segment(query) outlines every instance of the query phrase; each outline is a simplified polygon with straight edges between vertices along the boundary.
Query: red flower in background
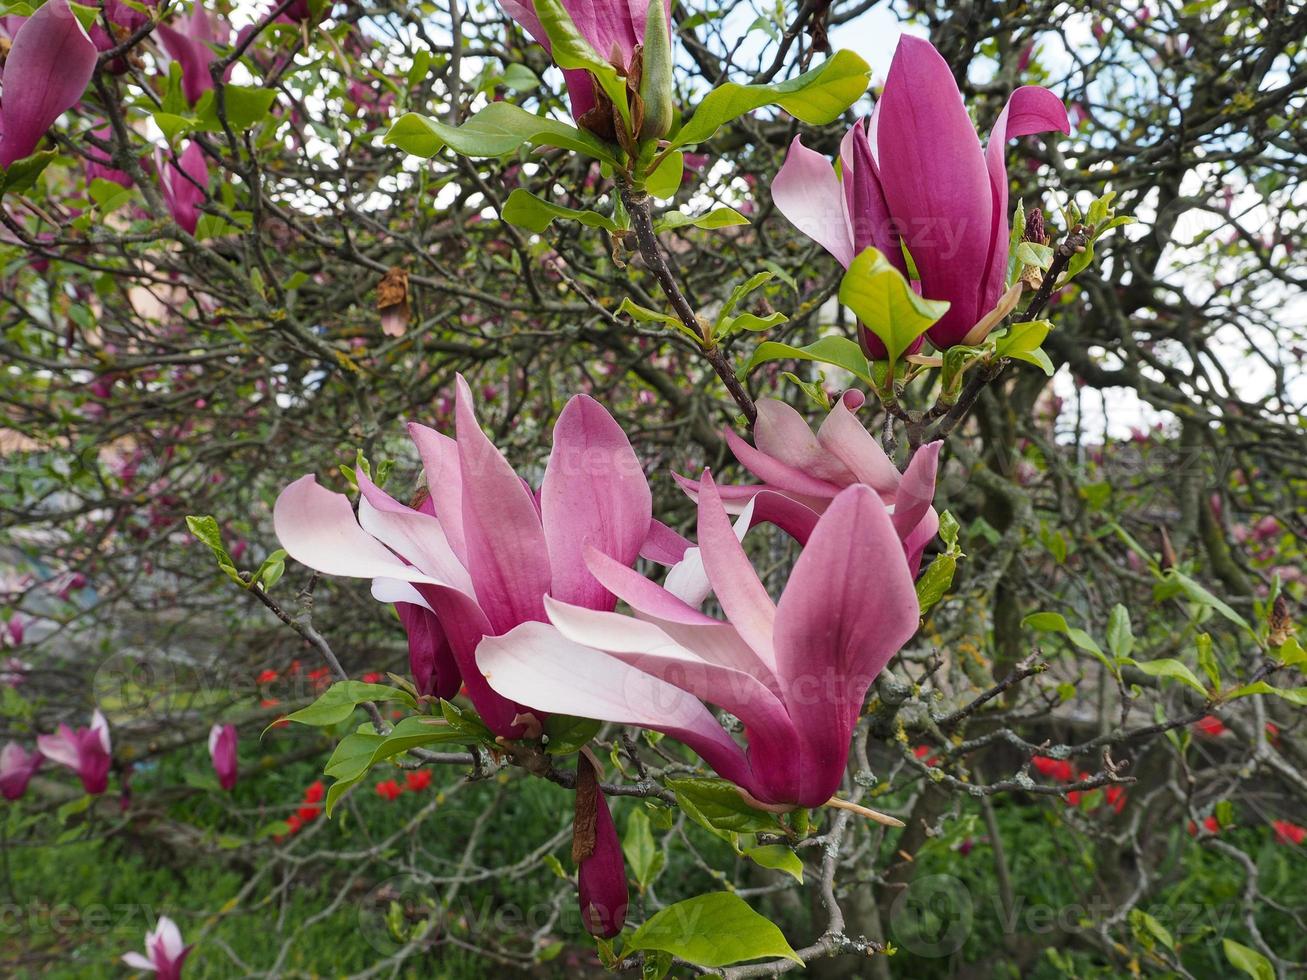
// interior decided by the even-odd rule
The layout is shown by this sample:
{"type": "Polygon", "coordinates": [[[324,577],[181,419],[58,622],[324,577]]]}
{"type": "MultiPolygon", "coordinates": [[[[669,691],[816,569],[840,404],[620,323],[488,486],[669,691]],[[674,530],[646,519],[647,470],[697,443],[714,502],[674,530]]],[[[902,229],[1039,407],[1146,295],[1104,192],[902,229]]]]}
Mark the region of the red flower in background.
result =
{"type": "Polygon", "coordinates": [[[1193,727],[1200,733],[1208,737],[1217,738],[1229,730],[1217,717],[1208,715],[1195,722],[1193,727]]]}
{"type": "Polygon", "coordinates": [[[378,795],[384,799],[392,801],[398,798],[403,793],[403,789],[395,780],[391,779],[377,783],[375,788],[378,795]]]}
{"type": "Polygon", "coordinates": [[[1105,797],[1106,803],[1112,807],[1118,815],[1123,811],[1126,803],[1126,792],[1123,786],[1116,785],[1109,785],[1105,790],[1105,797]]]}
{"type": "MultiPolygon", "coordinates": [[[[1220,823],[1214,815],[1210,815],[1202,821],[1202,828],[1209,833],[1215,835],[1220,833],[1221,829],[1220,823]]],[[[1188,824],[1188,833],[1192,836],[1197,836],[1198,830],[1198,825],[1191,820],[1188,824]]]]}
{"type": "Polygon", "coordinates": [[[256,684],[263,685],[274,682],[278,679],[279,675],[276,671],[269,669],[264,669],[258,676],[256,680],[256,684]]]}
{"type": "Polygon", "coordinates": [[[430,770],[423,769],[405,773],[405,782],[409,790],[415,792],[428,788],[431,784],[432,776],[430,770]]]}
{"type": "Polygon", "coordinates": [[[321,780],[316,780],[306,789],[303,800],[307,803],[316,803],[321,802],[325,794],[325,786],[321,780]]]}
{"type": "Polygon", "coordinates": [[[1275,820],[1272,825],[1278,842],[1288,845],[1302,845],[1307,836],[1307,829],[1286,820],[1275,820]]]}
{"type": "Polygon", "coordinates": [[[1059,782],[1072,782],[1076,777],[1071,763],[1066,760],[1059,760],[1044,756],[1037,755],[1032,757],[1032,765],[1041,775],[1059,782]]]}
{"type": "Polygon", "coordinates": [[[368,683],[381,683],[385,678],[385,674],[378,672],[370,672],[363,675],[362,678],[363,682],[368,683]]]}
{"type": "Polygon", "coordinates": [[[916,758],[923,761],[925,765],[933,767],[937,765],[938,759],[929,745],[919,745],[914,748],[913,753],[916,758]]]}

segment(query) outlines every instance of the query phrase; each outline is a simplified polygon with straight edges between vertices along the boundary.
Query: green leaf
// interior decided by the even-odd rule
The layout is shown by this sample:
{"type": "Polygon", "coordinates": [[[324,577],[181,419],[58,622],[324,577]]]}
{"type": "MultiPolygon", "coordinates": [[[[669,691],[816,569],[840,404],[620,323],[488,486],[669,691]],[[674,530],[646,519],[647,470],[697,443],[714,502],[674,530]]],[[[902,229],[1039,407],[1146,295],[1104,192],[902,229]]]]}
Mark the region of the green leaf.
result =
{"type": "Polygon", "coordinates": [[[629,813],[622,842],[622,848],[628,864],[642,892],[657,878],[665,863],[664,854],[657,846],[652,834],[651,825],[646,811],[642,808],[636,808],[629,813]]]}
{"type": "Polygon", "coordinates": [[[1231,965],[1244,972],[1253,980],[1276,980],[1276,973],[1270,961],[1261,953],[1226,937],[1222,942],[1224,953],[1231,965]]]}
{"type": "Polygon", "coordinates": [[[1141,909],[1130,909],[1129,920],[1135,934],[1140,937],[1151,946],[1151,940],[1159,942],[1169,950],[1174,951],[1175,947],[1174,940],[1170,933],[1157,919],[1141,909]]]}
{"type": "Polygon", "coordinates": [[[558,714],[553,714],[548,717],[543,727],[548,740],[546,744],[547,753],[553,755],[564,755],[576,752],[589,743],[602,726],[601,721],[558,714]]]}
{"type": "Polygon", "coordinates": [[[761,365],[772,361],[794,359],[830,364],[845,369],[871,386],[875,383],[869,371],[867,359],[856,342],[842,336],[828,336],[802,348],[778,342],[767,342],[760,344],[743,370],[742,375],[746,376],[761,365]]]}
{"type": "Polygon", "coordinates": [[[534,90],[540,86],[541,80],[527,65],[519,63],[515,63],[507,66],[500,80],[503,85],[510,89],[521,92],[534,90]]]}
{"type": "MultiPolygon", "coordinates": [[[[276,97],[276,90],[271,88],[224,85],[223,90],[223,113],[232,130],[239,132],[252,127],[266,118],[276,97]]],[[[203,94],[195,107],[196,125],[203,130],[213,132],[222,132],[222,124],[219,118],[216,90],[210,89],[203,94]]]]}
{"type": "Polygon", "coordinates": [[[999,356],[1021,360],[1039,366],[1050,377],[1054,372],[1052,362],[1040,347],[1052,327],[1051,321],[1044,319],[1013,324],[995,342],[995,353],[999,356]]]}
{"type": "Polygon", "coordinates": [[[1224,696],[1224,700],[1231,700],[1257,694],[1267,694],[1276,696],[1300,707],[1307,707],[1307,687],[1291,688],[1276,688],[1264,681],[1257,681],[1252,684],[1239,687],[1224,696]]]}
{"type": "Polygon", "coordinates": [[[0,196],[6,193],[23,193],[31,188],[44,170],[58,155],[57,150],[46,150],[15,161],[6,169],[0,171],[0,196]]]}
{"type": "Polygon", "coordinates": [[[767,831],[777,832],[783,829],[774,813],[755,809],[746,803],[734,785],[726,780],[714,778],[686,778],[667,779],[666,786],[675,793],[678,803],[686,814],[706,828],[728,834],[767,831]]]}
{"type": "Polygon", "coordinates": [[[331,816],[335,804],[346,789],[362,780],[377,763],[401,754],[410,749],[438,743],[465,742],[466,736],[440,719],[417,715],[404,718],[388,733],[383,736],[368,732],[360,732],[349,735],[341,741],[324,769],[324,775],[336,780],[329,789],[325,802],[327,816],[331,816]]]}
{"type": "Polygon", "coordinates": [[[197,125],[196,121],[183,115],[160,111],[153,111],[151,116],[155,123],[160,129],[169,143],[175,143],[179,136],[193,131],[197,125]]]}
{"type": "Polygon", "coordinates": [[[1119,668],[1103,652],[1096,642],[1084,630],[1070,626],[1062,615],[1052,612],[1037,612],[1027,615],[1022,621],[1022,626],[1042,632],[1058,632],[1063,634],[1077,647],[1093,655],[1119,679],[1119,668]]]}
{"type": "Polygon", "coordinates": [[[1210,634],[1203,633],[1196,636],[1195,640],[1198,664],[1208,678],[1211,690],[1220,690],[1220,676],[1219,665],[1213,652],[1213,642],[1210,634]]]}
{"type": "Polygon", "coordinates": [[[451,727],[461,732],[468,739],[492,745],[496,744],[494,735],[475,712],[471,709],[462,709],[455,705],[442,699],[440,703],[442,715],[451,727]]]}
{"type": "Polygon", "coordinates": [[[717,967],[765,957],[782,957],[802,963],[777,926],[754,911],[740,896],[726,892],[714,892],[679,902],[658,912],[633,933],[627,944],[628,949],[661,950],[692,964],[708,967],[717,967]]]}
{"type": "Polygon", "coordinates": [[[660,217],[655,223],[655,230],[660,232],[690,226],[706,229],[713,229],[750,224],[748,218],[729,206],[721,206],[695,218],[678,211],[671,211],[660,217]]]}
{"type": "Polygon", "coordinates": [[[1181,661],[1169,657],[1142,663],[1127,657],[1121,659],[1121,663],[1134,666],[1149,676],[1172,679],[1180,682],[1208,698],[1208,692],[1189,667],[1181,661]]]}
{"type": "Polygon", "coordinates": [[[463,155],[473,157],[495,157],[515,151],[526,143],[554,146],[579,152],[617,167],[618,161],[608,146],[593,136],[565,123],[535,115],[509,102],[493,102],[472,116],[462,126],[451,126],[437,120],[414,113],[407,113],[394,123],[384,139],[385,144],[398,146],[407,152],[425,158],[433,157],[446,146],[463,155]]]}
{"type": "Polygon", "coordinates": [[[951,586],[956,571],[957,561],[955,555],[943,554],[936,557],[916,583],[916,592],[918,599],[920,612],[922,616],[941,600],[951,586]]]}
{"type": "Polygon", "coordinates": [[[233,562],[222,541],[220,529],[215,518],[210,515],[188,515],[185,520],[192,535],[210,548],[221,570],[236,583],[245,588],[246,583],[242,580],[233,562]]]}
{"type": "Polygon", "coordinates": [[[626,313],[639,321],[660,323],[680,332],[698,345],[703,346],[704,338],[684,325],[678,317],[650,309],[634,302],[629,297],[625,297],[618,308],[617,313],[626,313]]]}
{"type": "Polygon", "coordinates": [[[743,855],[763,867],[784,872],[802,884],[803,879],[803,862],[792,849],[782,844],[774,844],[748,848],[743,851],[743,855]]]}
{"type": "Polygon", "coordinates": [[[538,197],[522,188],[517,188],[509,196],[502,209],[502,216],[505,221],[538,233],[543,233],[555,219],[573,220],[592,228],[602,228],[614,233],[620,229],[611,218],[591,210],[579,210],[556,204],[538,197]]]}
{"type": "Polygon", "coordinates": [[[1154,588],[1155,598],[1169,598],[1181,592],[1191,601],[1214,610],[1227,620],[1242,628],[1255,638],[1260,639],[1244,618],[1227,604],[1198,583],[1174,569],[1169,569],[1162,581],[1154,588]]]}
{"type": "Polygon", "coordinates": [[[949,309],[949,302],[925,299],[913,291],[906,278],[876,249],[869,247],[857,256],[842,279],[839,294],[840,301],[850,307],[864,325],[885,343],[889,353],[888,360],[893,363],[949,309]]]}
{"type": "Polygon", "coordinates": [[[786,81],[769,85],[745,85],[729,83],[719,86],[708,94],[695,110],[691,118],[671,140],[671,146],[680,147],[696,144],[711,138],[722,125],[764,105],[777,104],[801,121],[816,125],[823,125],[833,122],[866,91],[870,77],[870,67],[857,54],[841,49],[820,66],[786,81]]]}
{"type": "Polygon", "coordinates": [[[1116,658],[1129,657],[1132,651],[1134,640],[1129,612],[1125,606],[1119,603],[1113,607],[1109,616],[1106,636],[1109,650],[1116,658]]]}
{"type": "Polygon", "coordinates": [[[284,573],[287,552],[283,549],[277,549],[265,558],[253,576],[252,583],[258,585],[267,593],[280,579],[284,573]]]}
{"type": "Polygon", "coordinates": [[[383,702],[399,700],[415,710],[418,704],[407,691],[383,685],[366,683],[361,681],[347,680],[337,682],[310,705],[286,716],[287,720],[315,727],[327,727],[348,719],[358,704],[365,701],[383,702]]]}
{"type": "Polygon", "coordinates": [[[88,194],[95,203],[101,213],[106,214],[113,212],[131,200],[132,188],[122,186],[116,182],[98,178],[93,179],[88,187],[88,194]]]}
{"type": "Polygon", "coordinates": [[[657,198],[668,199],[674,197],[680,186],[684,175],[684,157],[680,151],[671,151],[664,156],[657,168],[645,178],[645,187],[648,193],[657,198]]]}
{"type": "Polygon", "coordinates": [[[1016,253],[1017,260],[1023,265],[1036,267],[1047,271],[1051,265],[1054,251],[1051,246],[1030,242],[1023,241],[1017,246],[1016,253]]]}

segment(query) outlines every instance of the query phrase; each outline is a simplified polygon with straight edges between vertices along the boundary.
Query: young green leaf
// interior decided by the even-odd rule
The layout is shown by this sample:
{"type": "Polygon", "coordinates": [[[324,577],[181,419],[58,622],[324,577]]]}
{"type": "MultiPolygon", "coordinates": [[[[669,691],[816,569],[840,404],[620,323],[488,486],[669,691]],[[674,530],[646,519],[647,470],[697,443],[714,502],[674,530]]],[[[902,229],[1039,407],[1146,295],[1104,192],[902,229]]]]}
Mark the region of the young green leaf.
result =
{"type": "Polygon", "coordinates": [[[698,966],[716,967],[767,957],[779,957],[802,962],[775,924],[756,912],[739,896],[726,892],[714,892],[676,903],[658,912],[634,932],[627,944],[628,949],[661,950],[698,966]]]}
{"type": "Polygon", "coordinates": [[[842,279],[839,294],[840,301],[849,307],[863,324],[884,343],[888,351],[888,360],[893,363],[948,310],[950,304],[946,301],[924,299],[913,291],[906,278],[876,249],[869,247],[857,256],[842,279]]]}

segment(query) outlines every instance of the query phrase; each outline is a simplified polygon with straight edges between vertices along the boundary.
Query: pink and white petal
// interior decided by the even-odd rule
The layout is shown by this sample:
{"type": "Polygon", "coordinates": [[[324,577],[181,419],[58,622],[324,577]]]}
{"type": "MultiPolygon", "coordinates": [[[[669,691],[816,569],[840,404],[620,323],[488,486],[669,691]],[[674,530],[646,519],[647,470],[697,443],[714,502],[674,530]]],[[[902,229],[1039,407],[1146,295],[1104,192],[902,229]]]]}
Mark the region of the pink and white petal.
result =
{"type": "Polygon", "coordinates": [[[291,557],[305,565],[326,574],[347,577],[376,578],[393,578],[411,582],[425,582],[431,579],[392,553],[378,541],[360,528],[348,498],[319,486],[313,475],[307,475],[284,488],[274,506],[274,530],[279,541],[291,557]]]}
{"type": "Polygon", "coordinates": [[[732,431],[726,430],[725,437],[728,445],[738,461],[760,479],[774,488],[796,494],[819,498],[832,498],[842,487],[798,468],[752,446],[732,431]]]}
{"type": "Polygon", "coordinates": [[[701,483],[698,507],[698,539],[708,577],[717,600],[733,626],[769,668],[775,664],[772,632],[777,609],[759,579],[741,545],[718,496],[710,474],[706,470],[701,483]]]}
{"type": "Polygon", "coordinates": [[[552,573],[550,595],[592,609],[613,609],[616,599],[590,573],[584,563],[585,550],[592,547],[623,564],[633,564],[648,536],[652,512],[651,492],[642,467],[623,430],[596,400],[581,394],[570,399],[554,426],[553,447],[541,487],[540,510],[552,573]]]}
{"type": "MultiPolygon", "coordinates": [[[[683,600],[686,604],[697,608],[701,606],[711,592],[711,587],[703,561],[700,548],[688,548],[683,559],[669,570],[664,582],[665,589],[683,600]]],[[[754,500],[749,500],[733,524],[736,538],[741,541],[753,523],[754,500]]]]}
{"type": "Polygon", "coordinates": [[[590,548],[585,555],[586,566],[606,588],[638,613],[669,620],[697,625],[714,624],[718,622],[629,567],[618,562],[596,550],[590,548]]]}
{"type": "Polygon", "coordinates": [[[875,438],[848,408],[844,400],[839,399],[819,428],[818,439],[826,449],[845,463],[858,482],[870,486],[884,498],[891,498],[901,479],[899,472],[875,438]]]}
{"type": "Polygon", "coordinates": [[[915,578],[919,571],[924,551],[938,532],[940,524],[939,515],[932,506],[926,512],[916,526],[901,539],[910,574],[915,578]]]}
{"type": "Polygon", "coordinates": [[[848,267],[854,258],[853,239],[840,182],[831,163],[821,154],[804,146],[800,136],[796,136],[791,144],[785,160],[771,184],[771,195],[778,209],[796,228],[830,252],[842,266],[848,267]]]}
{"type": "Polygon", "coordinates": [[[664,565],[672,565],[682,560],[686,551],[690,546],[689,540],[657,519],[651,519],[648,535],[640,551],[640,557],[664,565]]]}
{"type": "Polygon", "coordinates": [[[121,955],[121,959],[125,964],[135,969],[153,972],[157,972],[158,969],[152,961],[148,959],[142,954],[138,952],[133,951],[121,955]]]}
{"type": "MultiPolygon", "coordinates": [[[[738,514],[746,503],[765,488],[761,483],[751,485],[718,485],[718,493],[729,514],[738,514]]],[[[700,482],[672,472],[673,479],[686,495],[697,504],[700,482]]]]}
{"type": "Polygon", "coordinates": [[[436,518],[440,520],[450,546],[459,560],[466,567],[467,560],[463,529],[462,496],[462,482],[457,441],[426,426],[416,423],[408,423],[409,436],[416,446],[422,459],[427,492],[436,518]]]}
{"type": "Polygon", "coordinates": [[[822,517],[794,567],[776,614],[776,657],[787,708],[798,729],[804,754],[802,804],[813,807],[828,798],[840,784],[848,754],[850,736],[869,686],[891,658],[916,633],[919,611],[912,579],[888,511],[870,488],[857,484],[842,492],[822,517]]]}
{"type": "Polygon", "coordinates": [[[175,960],[182,952],[185,947],[180,931],[176,924],[168,916],[160,916],[156,926],[156,936],[169,960],[175,960]]]}
{"type": "Polygon", "coordinates": [[[472,583],[467,571],[450,547],[443,527],[438,519],[399,503],[374,484],[360,469],[356,474],[361,495],[358,517],[362,529],[432,578],[471,594],[472,583]]]}
{"type": "Polygon", "coordinates": [[[44,757],[57,764],[73,769],[77,769],[80,761],[80,753],[73,731],[65,724],[61,723],[58,727],[56,735],[37,735],[37,748],[44,757]]]}
{"type": "Polygon", "coordinates": [[[775,694],[753,674],[703,657],[678,643],[655,624],[614,613],[594,611],[548,598],[546,604],[550,620],[563,636],[573,642],[605,651],[634,666],[730,712],[751,728],[790,729],[789,721],[782,704],[775,694]]]}
{"type": "Polygon", "coordinates": [[[464,378],[457,378],[456,427],[462,482],[462,505],[468,568],[479,603],[495,633],[502,633],[525,621],[544,619],[543,598],[550,590],[551,570],[546,540],[534,499],[507,461],[483,433],[473,412],[471,392],[464,378]]]}
{"type": "Polygon", "coordinates": [[[377,578],[372,580],[370,591],[374,599],[387,604],[408,603],[430,609],[425,599],[411,583],[391,578],[377,578]]]}
{"type": "Polygon", "coordinates": [[[796,469],[841,487],[856,481],[848,467],[821,444],[802,415],[789,405],[776,399],[766,398],[757,401],[758,418],[754,430],[754,443],[758,450],[796,469]]]}
{"type": "Polygon", "coordinates": [[[668,734],[696,751],[723,777],[747,786],[751,780],[745,754],[702,703],[692,695],[609,654],[568,640],[554,627],[539,623],[525,623],[503,636],[485,638],[477,649],[477,662],[490,685],[506,698],[528,702],[546,711],[645,727],[668,734]]]}
{"type": "Polygon", "coordinates": [[[100,710],[98,709],[93,712],[89,730],[97,736],[101,746],[106,753],[110,752],[111,748],[109,726],[107,720],[100,710]]]}
{"type": "Polygon", "coordinates": [[[801,545],[805,544],[814,529],[821,513],[829,506],[829,501],[821,501],[821,508],[817,509],[786,494],[764,489],[751,502],[750,527],[769,522],[788,534],[801,545]]]}
{"type": "Polygon", "coordinates": [[[935,494],[939,455],[943,442],[936,441],[920,447],[913,455],[895,493],[893,519],[894,526],[901,538],[906,538],[918,525],[931,507],[935,494]]]}

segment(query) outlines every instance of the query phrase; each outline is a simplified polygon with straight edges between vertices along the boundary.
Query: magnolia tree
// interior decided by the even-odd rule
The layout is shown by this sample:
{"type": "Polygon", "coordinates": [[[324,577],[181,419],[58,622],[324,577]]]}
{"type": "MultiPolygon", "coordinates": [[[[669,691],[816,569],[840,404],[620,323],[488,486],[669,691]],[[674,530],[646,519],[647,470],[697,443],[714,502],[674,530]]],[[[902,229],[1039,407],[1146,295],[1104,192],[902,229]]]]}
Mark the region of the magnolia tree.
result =
{"type": "Polygon", "coordinates": [[[270,5],[50,1],[8,6],[0,23],[0,351],[3,355],[3,790],[9,898],[31,918],[38,855],[55,844],[90,848],[98,867],[163,853],[190,885],[156,900],[110,957],[160,976],[584,973],[867,976],[1028,975],[1290,976],[1307,961],[1301,882],[1307,773],[1302,652],[1293,618],[1304,591],[1303,274],[1303,10],[1240,4],[991,5],[504,0],[382,6],[291,0],[270,5]],[[198,883],[199,865],[240,871],[230,896],[198,883]],[[276,907],[279,929],[240,945],[241,927],[276,907]]]}

